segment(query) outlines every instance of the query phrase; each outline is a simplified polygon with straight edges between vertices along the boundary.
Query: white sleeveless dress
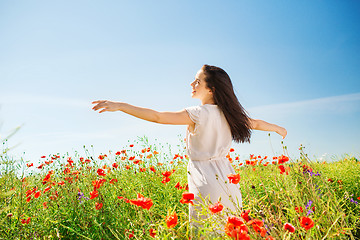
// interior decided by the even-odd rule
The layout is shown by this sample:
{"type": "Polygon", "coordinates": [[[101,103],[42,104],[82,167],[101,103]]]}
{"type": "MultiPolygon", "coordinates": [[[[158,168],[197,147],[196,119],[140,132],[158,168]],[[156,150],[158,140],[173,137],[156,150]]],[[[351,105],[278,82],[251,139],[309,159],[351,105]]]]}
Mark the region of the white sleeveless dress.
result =
{"type": "MultiPolygon", "coordinates": [[[[232,138],[230,127],[221,109],[217,105],[205,104],[204,105],[185,108],[190,118],[195,124],[195,128],[193,132],[187,129],[186,140],[187,151],[189,158],[187,169],[189,191],[195,195],[194,205],[201,201],[200,195],[208,203],[209,199],[213,205],[221,196],[221,202],[224,207],[223,212],[227,208],[235,212],[238,209],[242,208],[242,198],[239,184],[235,184],[229,183],[228,174],[236,174],[233,168],[226,156],[231,148],[232,138]]],[[[191,226],[201,227],[201,225],[194,223],[191,219],[203,219],[208,216],[202,216],[198,217],[196,213],[200,212],[201,207],[193,206],[189,203],[189,218],[191,226]]]]}

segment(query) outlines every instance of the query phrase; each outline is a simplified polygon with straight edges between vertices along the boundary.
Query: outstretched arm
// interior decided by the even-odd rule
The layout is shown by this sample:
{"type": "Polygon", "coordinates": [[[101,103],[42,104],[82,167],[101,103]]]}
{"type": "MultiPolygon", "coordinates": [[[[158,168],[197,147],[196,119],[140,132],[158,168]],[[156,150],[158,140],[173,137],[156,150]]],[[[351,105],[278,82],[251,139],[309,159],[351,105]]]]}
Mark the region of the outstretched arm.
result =
{"type": "Polygon", "coordinates": [[[103,100],[93,101],[92,104],[97,104],[93,108],[95,111],[100,109],[99,113],[107,111],[121,111],[128,114],[144,120],[152,122],[161,124],[184,125],[190,125],[194,124],[190,118],[185,110],[183,110],[176,112],[159,112],[151,109],[134,106],[127,103],[122,102],[118,102],[103,100]]]}
{"type": "Polygon", "coordinates": [[[283,139],[285,138],[287,134],[287,130],[284,128],[277,125],[266,122],[262,120],[254,119],[250,119],[251,123],[251,129],[257,130],[268,131],[276,132],[277,133],[283,137],[283,139]]]}

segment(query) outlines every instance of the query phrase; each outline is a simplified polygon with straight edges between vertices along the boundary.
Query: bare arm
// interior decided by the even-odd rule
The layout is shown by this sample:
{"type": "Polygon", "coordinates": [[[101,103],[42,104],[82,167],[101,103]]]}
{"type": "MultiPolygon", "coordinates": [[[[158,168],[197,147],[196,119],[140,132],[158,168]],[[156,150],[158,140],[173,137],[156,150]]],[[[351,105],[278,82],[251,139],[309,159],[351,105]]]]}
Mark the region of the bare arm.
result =
{"type": "Polygon", "coordinates": [[[121,102],[116,102],[104,100],[101,100],[92,102],[92,104],[97,104],[93,108],[94,111],[101,109],[99,112],[100,113],[107,111],[121,111],[128,114],[144,120],[152,122],[161,124],[184,125],[190,125],[194,124],[190,118],[185,110],[174,112],[159,112],[151,109],[140,107],[134,106],[127,103],[121,102]]]}
{"type": "Polygon", "coordinates": [[[277,125],[266,122],[262,120],[254,119],[250,119],[251,121],[251,129],[258,130],[275,132],[282,136],[284,140],[287,134],[287,130],[284,128],[277,125]]]}

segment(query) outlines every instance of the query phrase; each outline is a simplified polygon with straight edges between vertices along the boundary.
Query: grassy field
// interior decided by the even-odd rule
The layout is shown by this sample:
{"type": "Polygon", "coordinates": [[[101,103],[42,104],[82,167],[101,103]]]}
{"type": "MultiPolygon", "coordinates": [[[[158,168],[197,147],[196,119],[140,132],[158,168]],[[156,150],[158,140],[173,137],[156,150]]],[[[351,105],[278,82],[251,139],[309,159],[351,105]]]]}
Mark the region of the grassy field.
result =
{"type": "Polygon", "coordinates": [[[215,209],[213,204],[201,204],[203,209],[200,213],[207,217],[200,222],[204,227],[194,235],[190,233],[188,218],[188,206],[192,199],[191,193],[187,193],[186,167],[188,160],[183,140],[179,144],[179,151],[173,152],[172,148],[148,143],[145,137],[114,152],[94,156],[87,150],[82,154],[41,156],[39,164],[11,158],[11,152],[4,150],[1,155],[0,198],[0,239],[191,239],[360,239],[360,162],[354,157],[349,156],[331,163],[317,161],[309,159],[300,147],[300,159],[289,159],[285,156],[260,156],[252,155],[247,159],[240,159],[235,149],[230,149],[227,157],[239,175],[234,177],[232,181],[239,182],[243,198],[243,208],[227,217],[227,208],[221,209],[221,201],[215,209]]]}

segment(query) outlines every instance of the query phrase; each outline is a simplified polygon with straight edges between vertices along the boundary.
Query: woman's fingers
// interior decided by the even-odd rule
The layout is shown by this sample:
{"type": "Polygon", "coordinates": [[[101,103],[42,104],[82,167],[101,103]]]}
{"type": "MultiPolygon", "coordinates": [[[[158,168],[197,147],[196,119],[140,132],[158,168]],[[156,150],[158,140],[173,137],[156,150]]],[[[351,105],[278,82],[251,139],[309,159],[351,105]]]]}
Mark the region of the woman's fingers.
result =
{"type": "Polygon", "coordinates": [[[97,101],[93,101],[92,104],[101,103],[107,101],[105,100],[95,100],[97,101]]]}
{"type": "Polygon", "coordinates": [[[287,131],[284,127],[283,135],[282,133],[283,139],[285,138],[287,134],[287,131]]]}
{"type": "Polygon", "coordinates": [[[98,101],[93,101],[92,104],[96,104],[92,109],[96,111],[100,109],[99,113],[101,113],[107,111],[115,111],[114,109],[114,105],[115,105],[112,101],[104,100],[96,100],[98,101]]]}
{"type": "Polygon", "coordinates": [[[96,105],[92,108],[92,109],[96,111],[97,110],[102,107],[100,106],[102,105],[98,104],[96,105]]]}
{"type": "Polygon", "coordinates": [[[93,101],[92,104],[96,104],[92,109],[96,111],[97,110],[100,108],[102,108],[104,104],[106,101],[107,100],[96,100],[98,101],[93,101]]]}
{"type": "Polygon", "coordinates": [[[92,109],[96,111],[97,110],[101,108],[102,108],[106,107],[102,105],[104,104],[98,103],[100,104],[95,105],[92,109]]]}

